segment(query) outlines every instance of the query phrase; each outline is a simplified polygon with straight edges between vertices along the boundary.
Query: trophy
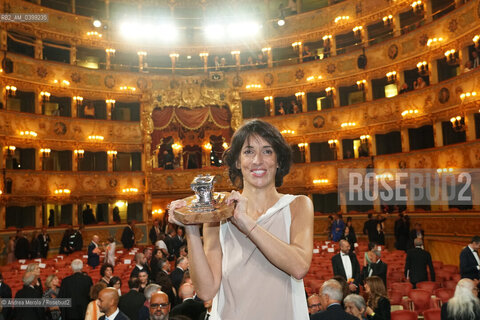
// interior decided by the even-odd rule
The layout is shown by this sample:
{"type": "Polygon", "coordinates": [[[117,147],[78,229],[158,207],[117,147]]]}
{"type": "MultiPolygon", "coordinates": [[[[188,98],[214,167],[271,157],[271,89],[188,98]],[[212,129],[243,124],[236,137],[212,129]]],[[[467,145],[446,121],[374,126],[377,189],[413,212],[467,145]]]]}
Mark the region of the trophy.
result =
{"type": "Polygon", "coordinates": [[[174,218],[184,224],[196,224],[214,222],[218,222],[225,220],[233,215],[234,205],[227,206],[225,202],[228,193],[222,192],[213,192],[214,187],[215,177],[211,175],[197,175],[191,183],[191,188],[195,193],[195,195],[184,199],[187,203],[186,207],[179,208],[174,210],[174,218]]]}

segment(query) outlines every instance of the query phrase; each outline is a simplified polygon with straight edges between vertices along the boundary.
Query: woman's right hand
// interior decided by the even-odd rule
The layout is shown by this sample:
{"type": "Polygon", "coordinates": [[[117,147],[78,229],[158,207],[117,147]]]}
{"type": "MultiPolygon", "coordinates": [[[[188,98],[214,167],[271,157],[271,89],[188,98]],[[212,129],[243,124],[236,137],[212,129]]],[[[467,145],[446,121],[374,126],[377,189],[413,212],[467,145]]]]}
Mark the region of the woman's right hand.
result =
{"type": "Polygon", "coordinates": [[[174,213],[173,215],[175,209],[178,209],[186,206],[187,205],[186,201],[182,199],[183,200],[177,200],[173,201],[167,206],[168,210],[168,222],[174,224],[184,227],[186,227],[185,225],[176,219],[175,220],[174,213]]]}

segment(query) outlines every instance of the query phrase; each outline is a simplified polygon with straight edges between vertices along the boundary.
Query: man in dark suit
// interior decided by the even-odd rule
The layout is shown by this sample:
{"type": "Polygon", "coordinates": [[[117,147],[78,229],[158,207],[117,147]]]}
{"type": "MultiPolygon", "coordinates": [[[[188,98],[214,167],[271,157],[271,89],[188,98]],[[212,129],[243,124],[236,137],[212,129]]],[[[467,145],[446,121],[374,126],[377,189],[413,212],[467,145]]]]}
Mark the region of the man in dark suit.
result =
{"type": "Polygon", "coordinates": [[[47,258],[47,256],[49,249],[50,238],[48,234],[47,233],[45,226],[43,229],[42,227],[42,233],[38,235],[38,240],[40,252],[40,256],[43,258],[47,258]]]}
{"type": "Polygon", "coordinates": [[[175,229],[171,227],[168,231],[167,235],[165,237],[164,241],[168,249],[169,256],[174,254],[174,249],[173,244],[174,246],[173,239],[174,239],[176,235],[176,231],[175,229]]]}
{"type": "Polygon", "coordinates": [[[338,320],[358,320],[357,318],[345,312],[341,304],[343,297],[343,293],[341,284],[337,281],[332,279],[326,281],[322,286],[320,291],[321,295],[321,302],[323,311],[318,312],[310,316],[310,320],[329,320],[333,319],[338,320]]]}
{"type": "Polygon", "coordinates": [[[156,291],[158,292],[153,293],[150,299],[149,310],[150,315],[150,319],[168,319],[168,315],[170,311],[170,306],[169,299],[166,293],[165,293],[161,291],[156,291]]]}
{"type": "Polygon", "coordinates": [[[159,221],[160,220],[156,219],[153,221],[153,225],[149,232],[149,238],[153,246],[154,244],[155,246],[156,241],[159,240],[162,233],[162,232],[159,225],[159,221]]]}
{"type": "Polygon", "coordinates": [[[339,244],[340,246],[340,252],[332,257],[332,262],[333,272],[335,276],[341,276],[345,278],[349,284],[349,288],[351,292],[357,292],[360,283],[361,277],[361,272],[359,263],[354,253],[350,253],[350,245],[348,241],[344,240],[340,240],[339,244]],[[350,281],[351,278],[354,281],[350,281]]]}
{"type": "MultiPolygon", "coordinates": [[[[38,298],[36,299],[42,298],[42,294],[38,290],[34,288],[34,284],[35,284],[37,280],[35,274],[31,272],[26,272],[22,279],[23,283],[23,288],[18,291],[15,296],[15,299],[38,298]]],[[[14,318],[17,320],[44,320],[45,316],[45,311],[44,307],[22,307],[18,308],[14,308],[14,318]]]]}
{"type": "Polygon", "coordinates": [[[121,241],[125,249],[131,249],[135,244],[134,224],[134,222],[132,221],[130,221],[128,226],[124,228],[121,238],[121,241]]]}
{"type": "Polygon", "coordinates": [[[195,291],[193,285],[189,283],[184,283],[179,290],[179,297],[183,300],[181,304],[176,305],[171,311],[171,316],[182,315],[186,316],[192,319],[198,319],[201,313],[205,311],[204,303],[194,300],[195,291]]]}
{"type": "Polygon", "coordinates": [[[58,297],[61,298],[71,298],[72,306],[67,308],[62,308],[62,319],[67,320],[84,320],[87,306],[90,301],[90,295],[89,297],[90,288],[93,284],[90,277],[82,272],[83,266],[83,262],[79,259],[72,260],[71,266],[73,274],[62,280],[58,297]]]}
{"type": "Polygon", "coordinates": [[[87,264],[94,268],[100,264],[100,250],[98,246],[99,237],[96,235],[94,235],[91,242],[88,247],[87,253],[88,255],[87,264]]]}
{"type": "Polygon", "coordinates": [[[422,239],[423,242],[424,238],[424,231],[421,227],[421,224],[417,223],[416,223],[414,227],[415,228],[410,231],[409,239],[410,241],[410,248],[416,247],[415,246],[414,241],[417,237],[418,238],[422,239]]]}
{"type": "Polygon", "coordinates": [[[29,251],[29,242],[27,238],[23,235],[23,232],[20,228],[17,232],[15,246],[14,253],[16,258],[19,259],[28,259],[29,251]]]}
{"type": "Polygon", "coordinates": [[[407,251],[405,266],[405,277],[410,280],[414,288],[416,288],[416,283],[424,281],[428,281],[427,265],[429,267],[430,273],[431,281],[435,281],[435,274],[431,256],[430,253],[423,249],[423,242],[421,238],[416,238],[414,242],[415,247],[407,251]]]}
{"type": "Polygon", "coordinates": [[[129,318],[118,308],[119,298],[118,292],[115,288],[109,287],[100,291],[97,302],[100,312],[105,314],[98,319],[101,320],[105,320],[108,316],[108,320],[129,320],[129,318]]]}
{"type": "Polygon", "coordinates": [[[140,283],[137,278],[131,278],[128,282],[129,287],[130,291],[124,295],[120,297],[118,305],[119,309],[123,312],[132,320],[138,320],[139,310],[144,304],[146,299],[143,294],[139,293],[139,289],[140,283]]]}
{"type": "Polygon", "coordinates": [[[81,251],[83,248],[83,237],[84,227],[82,226],[81,225],[77,231],[73,233],[73,236],[71,240],[71,244],[74,249],[74,251],[81,251]]]}
{"type": "Polygon", "coordinates": [[[368,241],[371,242],[377,242],[377,220],[373,219],[373,214],[369,213],[368,215],[368,219],[364,224],[363,233],[366,235],[368,235],[368,241]]]}
{"type": "Polygon", "coordinates": [[[145,253],[136,253],[135,255],[135,259],[136,265],[132,270],[130,276],[130,278],[134,278],[132,277],[138,278],[138,276],[139,272],[145,269],[147,272],[148,273],[149,273],[149,269],[145,268],[148,266],[147,263],[147,259],[144,254],[145,253]]]}
{"type": "MultiPolygon", "coordinates": [[[[4,282],[3,277],[3,276],[0,272],[0,299],[5,299],[7,300],[12,298],[12,292],[10,286],[4,282]]],[[[1,313],[3,314],[4,319],[8,320],[9,319],[13,309],[10,307],[3,306],[1,313]]]]}
{"type": "Polygon", "coordinates": [[[181,257],[177,260],[176,264],[176,268],[170,273],[170,278],[174,287],[175,287],[176,291],[178,292],[180,284],[181,284],[185,272],[188,268],[188,259],[185,257],[181,257]]]}
{"type": "Polygon", "coordinates": [[[379,276],[383,281],[386,288],[387,286],[387,265],[381,259],[381,252],[377,250],[373,251],[368,251],[367,253],[370,261],[362,270],[362,283],[367,278],[371,276],[379,276]]]}
{"type": "Polygon", "coordinates": [[[171,242],[173,251],[176,257],[178,258],[180,254],[180,248],[185,245],[186,245],[186,241],[183,235],[184,235],[184,231],[182,227],[178,227],[175,237],[174,236],[171,242]]]}
{"type": "Polygon", "coordinates": [[[462,250],[460,254],[460,273],[462,278],[468,278],[474,280],[480,279],[480,258],[478,252],[480,248],[480,236],[474,236],[471,241],[472,242],[462,250]]]}

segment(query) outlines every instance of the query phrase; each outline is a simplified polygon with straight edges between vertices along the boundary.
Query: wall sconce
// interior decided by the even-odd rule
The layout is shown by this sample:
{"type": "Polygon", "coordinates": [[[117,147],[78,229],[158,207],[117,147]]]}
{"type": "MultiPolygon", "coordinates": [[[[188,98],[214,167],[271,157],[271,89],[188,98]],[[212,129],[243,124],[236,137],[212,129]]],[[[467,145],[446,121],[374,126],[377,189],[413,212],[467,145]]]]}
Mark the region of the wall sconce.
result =
{"type": "Polygon", "coordinates": [[[199,56],[202,58],[208,58],[209,54],[210,53],[204,52],[200,53],[199,52],[199,56]]]}
{"type": "Polygon", "coordinates": [[[314,182],[312,183],[317,184],[326,184],[330,181],[327,179],[316,179],[312,181],[314,182]]]}
{"type": "Polygon", "coordinates": [[[295,131],[294,130],[290,130],[284,129],[286,130],[282,130],[281,133],[282,134],[295,134],[295,131]]]}
{"type": "Polygon", "coordinates": [[[393,180],[393,175],[390,173],[383,173],[385,174],[381,174],[375,175],[375,179],[380,180],[393,180]]]}
{"type": "Polygon", "coordinates": [[[311,76],[306,79],[308,82],[312,81],[317,79],[320,80],[323,78],[320,74],[319,76],[311,76]]]}
{"type": "Polygon", "coordinates": [[[82,104],[84,98],[80,96],[74,96],[73,99],[78,107],[79,106],[82,104]]]}
{"type": "Polygon", "coordinates": [[[302,44],[302,42],[296,42],[292,43],[292,46],[295,52],[298,52],[300,47],[302,44]]]}
{"type": "Polygon", "coordinates": [[[383,20],[385,26],[391,25],[393,22],[393,16],[391,15],[387,15],[389,16],[384,16],[382,20],[383,20]]]}
{"type": "Polygon", "coordinates": [[[334,21],[335,21],[335,23],[345,22],[349,20],[351,18],[348,16],[339,16],[337,17],[336,17],[334,21]]]}
{"type": "Polygon", "coordinates": [[[108,55],[114,56],[113,55],[115,54],[116,50],[112,48],[109,48],[105,49],[105,50],[108,55]]]}
{"type": "Polygon", "coordinates": [[[152,215],[159,215],[163,214],[164,211],[161,209],[156,209],[152,211],[152,215]]]}
{"type": "Polygon", "coordinates": [[[241,52],[238,50],[233,50],[235,51],[231,51],[231,55],[235,57],[236,55],[240,55],[241,52]]]}
{"type": "Polygon", "coordinates": [[[329,140],[328,141],[328,142],[330,149],[336,149],[336,148],[338,144],[338,140],[336,139],[331,139],[329,140]]]}
{"type": "Polygon", "coordinates": [[[265,106],[266,108],[270,108],[271,104],[273,100],[273,96],[266,96],[265,98],[264,96],[265,106]]]}
{"type": "Polygon", "coordinates": [[[37,137],[38,134],[36,132],[32,131],[20,131],[20,135],[22,136],[31,137],[37,137]]]}
{"type": "Polygon", "coordinates": [[[447,173],[451,173],[453,172],[453,168],[438,168],[437,171],[438,174],[447,173]]]}
{"type": "Polygon", "coordinates": [[[298,103],[301,103],[302,102],[302,98],[305,96],[305,92],[297,92],[296,94],[295,92],[295,96],[298,103]]]}
{"type": "Polygon", "coordinates": [[[426,61],[422,61],[422,62],[417,63],[417,67],[419,74],[423,76],[424,75],[428,74],[428,63],[426,61]]]}
{"type": "Polygon", "coordinates": [[[416,109],[409,109],[411,110],[406,110],[401,113],[402,117],[413,116],[411,115],[417,114],[420,112],[416,109]]]}
{"type": "Polygon", "coordinates": [[[122,86],[119,88],[121,91],[125,91],[128,90],[132,92],[135,92],[136,90],[136,88],[134,87],[126,86],[122,86]]]}
{"type": "Polygon", "coordinates": [[[86,152],[82,149],[77,149],[73,151],[75,152],[74,153],[78,161],[78,159],[83,159],[84,157],[84,153],[86,152]]]}
{"type": "Polygon", "coordinates": [[[179,54],[177,53],[172,53],[168,56],[170,57],[172,61],[177,61],[179,57],[179,54]]]}
{"type": "Polygon", "coordinates": [[[107,103],[105,104],[112,106],[110,107],[114,107],[116,102],[116,100],[112,99],[108,99],[104,101],[107,103]]]}
{"type": "Polygon", "coordinates": [[[40,93],[42,100],[43,104],[44,103],[48,101],[49,101],[51,94],[48,92],[43,91],[40,93]]]}
{"type": "Polygon", "coordinates": [[[364,144],[368,143],[369,138],[370,140],[370,135],[362,135],[361,137],[360,135],[360,140],[362,144],[364,144]]]}
{"type": "Polygon", "coordinates": [[[365,89],[366,81],[365,79],[361,80],[360,80],[356,82],[356,83],[358,90],[363,91],[365,89]]]}
{"type": "Polygon", "coordinates": [[[16,147],[14,146],[6,146],[7,156],[9,156],[13,155],[16,149],[16,147]]]}
{"type": "Polygon", "coordinates": [[[455,55],[456,50],[454,49],[450,49],[452,50],[449,50],[444,53],[446,61],[449,65],[455,65],[457,63],[457,59],[455,55]]]}
{"type": "Polygon", "coordinates": [[[344,122],[346,123],[342,123],[341,126],[343,128],[347,127],[351,127],[356,126],[356,123],[354,122],[344,122]]]}
{"type": "Polygon", "coordinates": [[[147,52],[145,51],[138,51],[137,54],[138,56],[142,56],[143,57],[147,55],[147,52]]]}
{"type": "Polygon", "coordinates": [[[89,140],[99,142],[104,140],[104,137],[99,135],[92,135],[88,136],[88,138],[89,140]]]}
{"type": "Polygon", "coordinates": [[[432,38],[428,39],[427,44],[427,46],[433,46],[439,44],[441,42],[443,42],[443,38],[441,37],[437,38],[432,38]]]}
{"type": "Polygon", "coordinates": [[[261,51],[264,53],[267,53],[271,51],[271,47],[265,47],[264,49],[263,47],[261,51]]]}
{"type": "Polygon", "coordinates": [[[59,196],[63,195],[66,196],[71,194],[71,190],[69,189],[57,189],[54,191],[55,195],[61,195],[59,196]]]}
{"type": "Polygon", "coordinates": [[[454,131],[459,132],[465,131],[465,123],[464,118],[460,116],[456,116],[451,118],[450,121],[452,123],[452,127],[454,131]]]}
{"type": "Polygon", "coordinates": [[[363,28],[362,26],[357,26],[353,28],[354,36],[358,38],[361,38],[361,35],[363,28]]]}
{"type": "Polygon", "coordinates": [[[40,153],[41,153],[43,158],[48,158],[50,156],[51,150],[52,149],[46,148],[42,148],[41,150],[40,148],[40,153]]]}
{"type": "Polygon", "coordinates": [[[225,150],[229,148],[229,144],[227,142],[223,142],[222,145],[222,146],[225,150]]]}
{"type": "Polygon", "coordinates": [[[125,188],[121,190],[123,191],[121,192],[126,193],[134,193],[138,192],[138,188],[125,188]]]}
{"type": "Polygon", "coordinates": [[[397,74],[396,71],[391,71],[386,74],[387,80],[389,83],[393,83],[396,82],[397,78],[397,74]]]}
{"type": "Polygon", "coordinates": [[[333,96],[334,88],[332,87],[328,87],[325,89],[326,95],[327,97],[331,97],[333,96]]]}
{"type": "Polygon", "coordinates": [[[324,45],[328,45],[327,44],[329,45],[332,38],[332,35],[326,35],[322,37],[323,42],[324,40],[324,45]]]}
{"type": "Polygon", "coordinates": [[[5,88],[6,89],[6,93],[8,97],[12,97],[16,95],[17,88],[14,86],[7,85],[5,88]]]}
{"type": "Polygon", "coordinates": [[[298,146],[301,152],[305,152],[305,150],[308,145],[308,143],[299,143],[298,146]]]}
{"type": "Polygon", "coordinates": [[[466,99],[473,97],[474,97],[478,94],[475,92],[465,92],[460,95],[460,97],[462,101],[462,102],[466,99]]]}
{"type": "Polygon", "coordinates": [[[246,89],[260,89],[262,86],[259,84],[248,84],[246,87],[246,89]]]}
{"type": "Polygon", "coordinates": [[[475,45],[475,47],[479,47],[480,45],[480,35],[475,35],[473,39],[472,39],[475,45]]]}
{"type": "Polygon", "coordinates": [[[98,31],[89,31],[91,32],[87,32],[86,35],[90,37],[94,37],[101,38],[102,36],[102,34],[97,32],[98,31]]]}
{"type": "Polygon", "coordinates": [[[203,147],[203,148],[207,150],[211,150],[212,149],[212,145],[208,142],[204,144],[203,147]]]}
{"type": "Polygon", "coordinates": [[[112,159],[116,159],[117,155],[117,151],[115,150],[108,150],[107,152],[107,156],[108,155],[112,157],[112,159]]]}
{"type": "Polygon", "coordinates": [[[424,8],[422,1],[414,1],[411,5],[415,14],[419,14],[423,12],[424,8]]]}

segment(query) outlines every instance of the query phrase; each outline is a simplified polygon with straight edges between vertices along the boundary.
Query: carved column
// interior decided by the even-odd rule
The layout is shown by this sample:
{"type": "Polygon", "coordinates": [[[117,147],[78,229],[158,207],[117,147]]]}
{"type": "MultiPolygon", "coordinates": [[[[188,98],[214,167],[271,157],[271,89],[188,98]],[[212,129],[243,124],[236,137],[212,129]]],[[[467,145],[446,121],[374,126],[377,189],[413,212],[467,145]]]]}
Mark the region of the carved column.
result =
{"type": "Polygon", "coordinates": [[[408,128],[401,128],[401,132],[400,130],[401,136],[401,142],[402,152],[409,152],[410,150],[409,141],[408,128]]]}
{"type": "Polygon", "coordinates": [[[43,112],[43,99],[40,93],[41,91],[41,89],[37,87],[35,90],[35,96],[36,96],[34,109],[36,114],[42,114],[43,112]]]}
{"type": "Polygon", "coordinates": [[[77,103],[72,97],[71,102],[71,110],[72,118],[76,118],[78,113],[77,107],[77,103]]]}
{"type": "Polygon", "coordinates": [[[340,95],[338,91],[337,87],[334,87],[332,94],[333,94],[333,105],[334,109],[336,107],[340,107],[340,95]]]}
{"type": "Polygon", "coordinates": [[[431,61],[427,61],[429,66],[430,76],[430,85],[439,83],[438,78],[438,68],[437,64],[435,60],[429,60],[431,61]]]}
{"type": "Polygon", "coordinates": [[[376,145],[376,141],[375,134],[370,134],[370,139],[368,139],[368,143],[369,155],[372,156],[376,156],[377,154],[376,145]]]}
{"type": "Polygon", "coordinates": [[[110,5],[109,7],[110,2],[109,0],[105,0],[105,18],[108,20],[110,17],[110,5]]]}
{"type": "Polygon", "coordinates": [[[303,60],[303,44],[301,41],[300,44],[298,46],[298,52],[299,62],[301,62],[302,64],[303,60]]]}
{"type": "Polygon", "coordinates": [[[303,94],[301,98],[302,108],[302,112],[304,112],[304,113],[308,111],[307,99],[307,95],[305,92],[304,96],[303,94]]]}
{"type": "Polygon", "coordinates": [[[78,203],[73,203],[72,206],[72,226],[77,226],[78,224],[78,203]]]}
{"type": "Polygon", "coordinates": [[[305,147],[304,155],[305,159],[305,163],[310,163],[311,161],[311,155],[310,148],[310,144],[309,144],[306,146],[305,147]]]}
{"type": "Polygon", "coordinates": [[[428,23],[432,21],[433,19],[432,1],[433,0],[427,0],[429,1],[425,1],[426,11],[425,17],[426,23],[428,23]]]}
{"type": "Polygon", "coordinates": [[[381,202],[380,197],[375,197],[373,203],[373,207],[374,211],[379,213],[382,212],[381,207],[381,202]]]}
{"type": "Polygon", "coordinates": [[[143,221],[146,222],[148,221],[148,217],[152,210],[151,185],[152,171],[152,167],[153,161],[151,151],[151,141],[152,143],[151,134],[153,133],[154,127],[152,118],[151,114],[153,110],[153,98],[151,94],[143,94],[140,100],[141,104],[141,113],[142,115],[140,127],[141,126],[144,148],[142,159],[143,171],[145,175],[144,197],[143,216],[143,221]]]}
{"type": "Polygon", "coordinates": [[[1,206],[0,204],[0,229],[4,230],[6,227],[6,206],[2,204],[1,206]]]}
{"type": "Polygon", "coordinates": [[[339,192],[340,206],[340,211],[344,214],[348,213],[347,212],[347,206],[346,193],[344,191],[340,191],[342,192],[339,192]]]}
{"type": "Polygon", "coordinates": [[[297,0],[296,3],[297,14],[301,13],[302,11],[303,4],[303,0],[297,0]]]}
{"type": "Polygon", "coordinates": [[[72,151],[72,171],[78,171],[78,161],[77,156],[76,156],[74,151],[72,151]]]}
{"type": "Polygon", "coordinates": [[[42,206],[40,205],[36,205],[35,208],[35,227],[37,228],[41,228],[43,226],[42,211],[42,206]]]}
{"type": "Polygon", "coordinates": [[[106,70],[110,70],[111,68],[111,53],[108,51],[106,51],[106,70]]]}
{"type": "Polygon", "coordinates": [[[442,122],[440,121],[436,121],[433,125],[434,143],[435,147],[439,147],[443,146],[443,141],[442,122]]]}
{"type": "Polygon", "coordinates": [[[400,13],[396,13],[393,19],[393,36],[396,37],[401,35],[401,30],[400,17],[400,13]]]}
{"type": "Polygon", "coordinates": [[[475,125],[474,112],[469,112],[465,114],[466,132],[466,140],[468,141],[472,141],[476,139],[475,125]]]}
{"type": "Polygon", "coordinates": [[[115,203],[109,203],[108,206],[108,222],[106,223],[114,223],[113,218],[113,210],[115,206],[115,203]]]}
{"type": "Polygon", "coordinates": [[[334,152],[336,152],[336,160],[342,160],[343,158],[343,151],[342,140],[339,140],[339,141],[334,152]]]}
{"type": "Polygon", "coordinates": [[[1,28],[3,29],[0,29],[0,49],[3,51],[7,51],[7,30],[5,28],[1,28]]]}
{"type": "Polygon", "coordinates": [[[77,61],[77,50],[75,45],[72,45],[70,49],[70,64],[72,65],[76,65],[77,61]]]}
{"type": "Polygon", "coordinates": [[[243,121],[241,99],[238,91],[236,90],[232,92],[232,102],[230,106],[230,110],[232,115],[231,120],[231,126],[232,130],[236,131],[239,128],[243,121]]]}
{"type": "Polygon", "coordinates": [[[42,60],[43,60],[43,43],[42,39],[38,38],[36,38],[35,42],[34,53],[35,59],[42,60]]]}
{"type": "Polygon", "coordinates": [[[472,205],[473,210],[478,211],[480,210],[480,180],[478,180],[478,178],[473,177],[472,180],[471,188],[472,200],[472,205]]]}
{"type": "Polygon", "coordinates": [[[72,13],[75,14],[76,12],[76,0],[71,0],[72,13]]]}
{"type": "Polygon", "coordinates": [[[266,49],[268,50],[262,50],[264,54],[267,54],[267,64],[269,68],[272,68],[273,66],[273,58],[271,48],[270,47],[266,49]]]}
{"type": "Polygon", "coordinates": [[[413,195],[410,195],[410,188],[406,188],[405,190],[407,199],[406,206],[407,206],[407,210],[408,212],[412,212],[415,211],[415,204],[413,196],[415,195],[411,194],[413,195]]]}
{"type": "Polygon", "coordinates": [[[37,148],[35,151],[35,170],[40,171],[43,169],[43,158],[41,154],[39,149],[37,148]]]}
{"type": "Polygon", "coordinates": [[[364,90],[365,101],[373,101],[373,86],[371,82],[371,80],[369,76],[367,76],[365,80],[366,80],[366,82],[364,90]]]}

